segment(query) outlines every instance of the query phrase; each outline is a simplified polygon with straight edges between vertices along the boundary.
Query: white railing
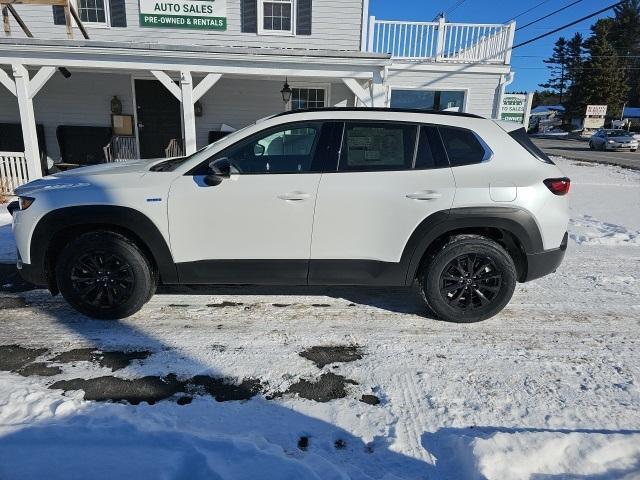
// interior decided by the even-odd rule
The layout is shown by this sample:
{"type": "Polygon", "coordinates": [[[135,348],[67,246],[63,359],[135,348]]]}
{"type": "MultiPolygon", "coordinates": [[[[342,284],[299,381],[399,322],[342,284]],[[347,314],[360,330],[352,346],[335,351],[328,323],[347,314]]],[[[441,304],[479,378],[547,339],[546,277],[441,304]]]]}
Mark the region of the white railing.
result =
{"type": "Polygon", "coordinates": [[[470,63],[495,63],[508,64],[510,60],[515,24],[480,24],[446,23],[442,19],[437,22],[414,22],[378,20],[372,16],[369,23],[367,51],[374,53],[389,53],[395,58],[410,60],[429,60],[439,62],[470,63]]]}
{"type": "Polygon", "coordinates": [[[15,188],[28,182],[29,180],[25,156],[23,152],[0,152],[0,194],[13,195],[15,188]]]}

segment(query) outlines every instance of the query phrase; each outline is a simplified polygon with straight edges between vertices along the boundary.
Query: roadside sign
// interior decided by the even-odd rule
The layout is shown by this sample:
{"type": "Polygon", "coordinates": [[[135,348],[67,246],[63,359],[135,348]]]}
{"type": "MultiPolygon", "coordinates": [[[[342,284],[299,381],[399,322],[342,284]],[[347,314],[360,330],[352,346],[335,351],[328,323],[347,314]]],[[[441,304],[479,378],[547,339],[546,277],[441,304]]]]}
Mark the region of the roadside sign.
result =
{"type": "Polygon", "coordinates": [[[141,27],[193,29],[227,30],[227,0],[140,0],[140,12],[139,19],[141,27]]]}
{"type": "Polygon", "coordinates": [[[587,105],[586,112],[586,116],[593,116],[602,117],[606,116],[607,110],[607,105],[587,105]]]}
{"type": "Polygon", "coordinates": [[[504,94],[502,97],[500,113],[499,119],[518,123],[525,125],[527,124],[531,108],[531,104],[532,94],[504,94]]]}

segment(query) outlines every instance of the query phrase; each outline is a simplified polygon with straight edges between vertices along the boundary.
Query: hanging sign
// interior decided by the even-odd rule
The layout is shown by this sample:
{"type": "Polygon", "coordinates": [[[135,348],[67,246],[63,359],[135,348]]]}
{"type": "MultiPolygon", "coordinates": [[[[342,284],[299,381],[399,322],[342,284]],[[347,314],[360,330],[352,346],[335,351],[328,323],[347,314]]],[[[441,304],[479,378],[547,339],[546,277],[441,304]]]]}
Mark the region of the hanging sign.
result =
{"type": "Polygon", "coordinates": [[[142,27],[221,30],[227,30],[226,4],[228,0],[140,0],[140,23],[142,27]]]}

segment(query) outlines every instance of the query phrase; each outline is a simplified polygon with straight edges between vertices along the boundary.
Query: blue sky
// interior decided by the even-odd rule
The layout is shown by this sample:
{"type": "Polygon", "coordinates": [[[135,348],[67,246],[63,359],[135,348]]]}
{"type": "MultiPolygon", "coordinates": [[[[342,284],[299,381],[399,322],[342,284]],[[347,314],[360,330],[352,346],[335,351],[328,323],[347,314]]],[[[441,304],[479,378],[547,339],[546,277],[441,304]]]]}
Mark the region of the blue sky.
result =
{"type": "MultiPolygon", "coordinates": [[[[450,11],[461,0],[370,0],[370,14],[382,19],[399,20],[431,21],[441,11],[450,12],[446,14],[447,20],[457,22],[482,23],[506,23],[515,16],[543,2],[543,0],[465,0],[454,10],[450,11]]],[[[559,36],[571,37],[578,31],[588,37],[590,25],[598,18],[608,16],[612,13],[606,12],[602,15],[584,21],[571,27],[513,51],[512,68],[516,73],[514,82],[508,87],[509,91],[533,91],[547,79],[547,70],[543,60],[551,55],[554,43],[559,36]]],[[[615,2],[614,0],[582,0],[581,2],[531,26],[516,32],[515,43],[519,43],[542,34],[601,9],[615,2]]],[[[547,0],[541,5],[516,19],[517,25],[523,25],[556,10],[577,0],[547,0]]]]}

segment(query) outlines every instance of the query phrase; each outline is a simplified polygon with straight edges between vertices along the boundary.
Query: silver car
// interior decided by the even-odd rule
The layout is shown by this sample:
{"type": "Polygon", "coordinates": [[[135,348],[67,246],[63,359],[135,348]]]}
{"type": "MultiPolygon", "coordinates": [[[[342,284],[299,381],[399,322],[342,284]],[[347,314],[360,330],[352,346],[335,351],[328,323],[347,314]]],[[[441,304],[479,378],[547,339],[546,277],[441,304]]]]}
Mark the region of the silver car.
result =
{"type": "Polygon", "coordinates": [[[590,138],[589,145],[590,149],[605,150],[626,150],[634,152],[638,149],[638,140],[635,139],[632,134],[624,130],[618,129],[600,129],[590,138]]]}

